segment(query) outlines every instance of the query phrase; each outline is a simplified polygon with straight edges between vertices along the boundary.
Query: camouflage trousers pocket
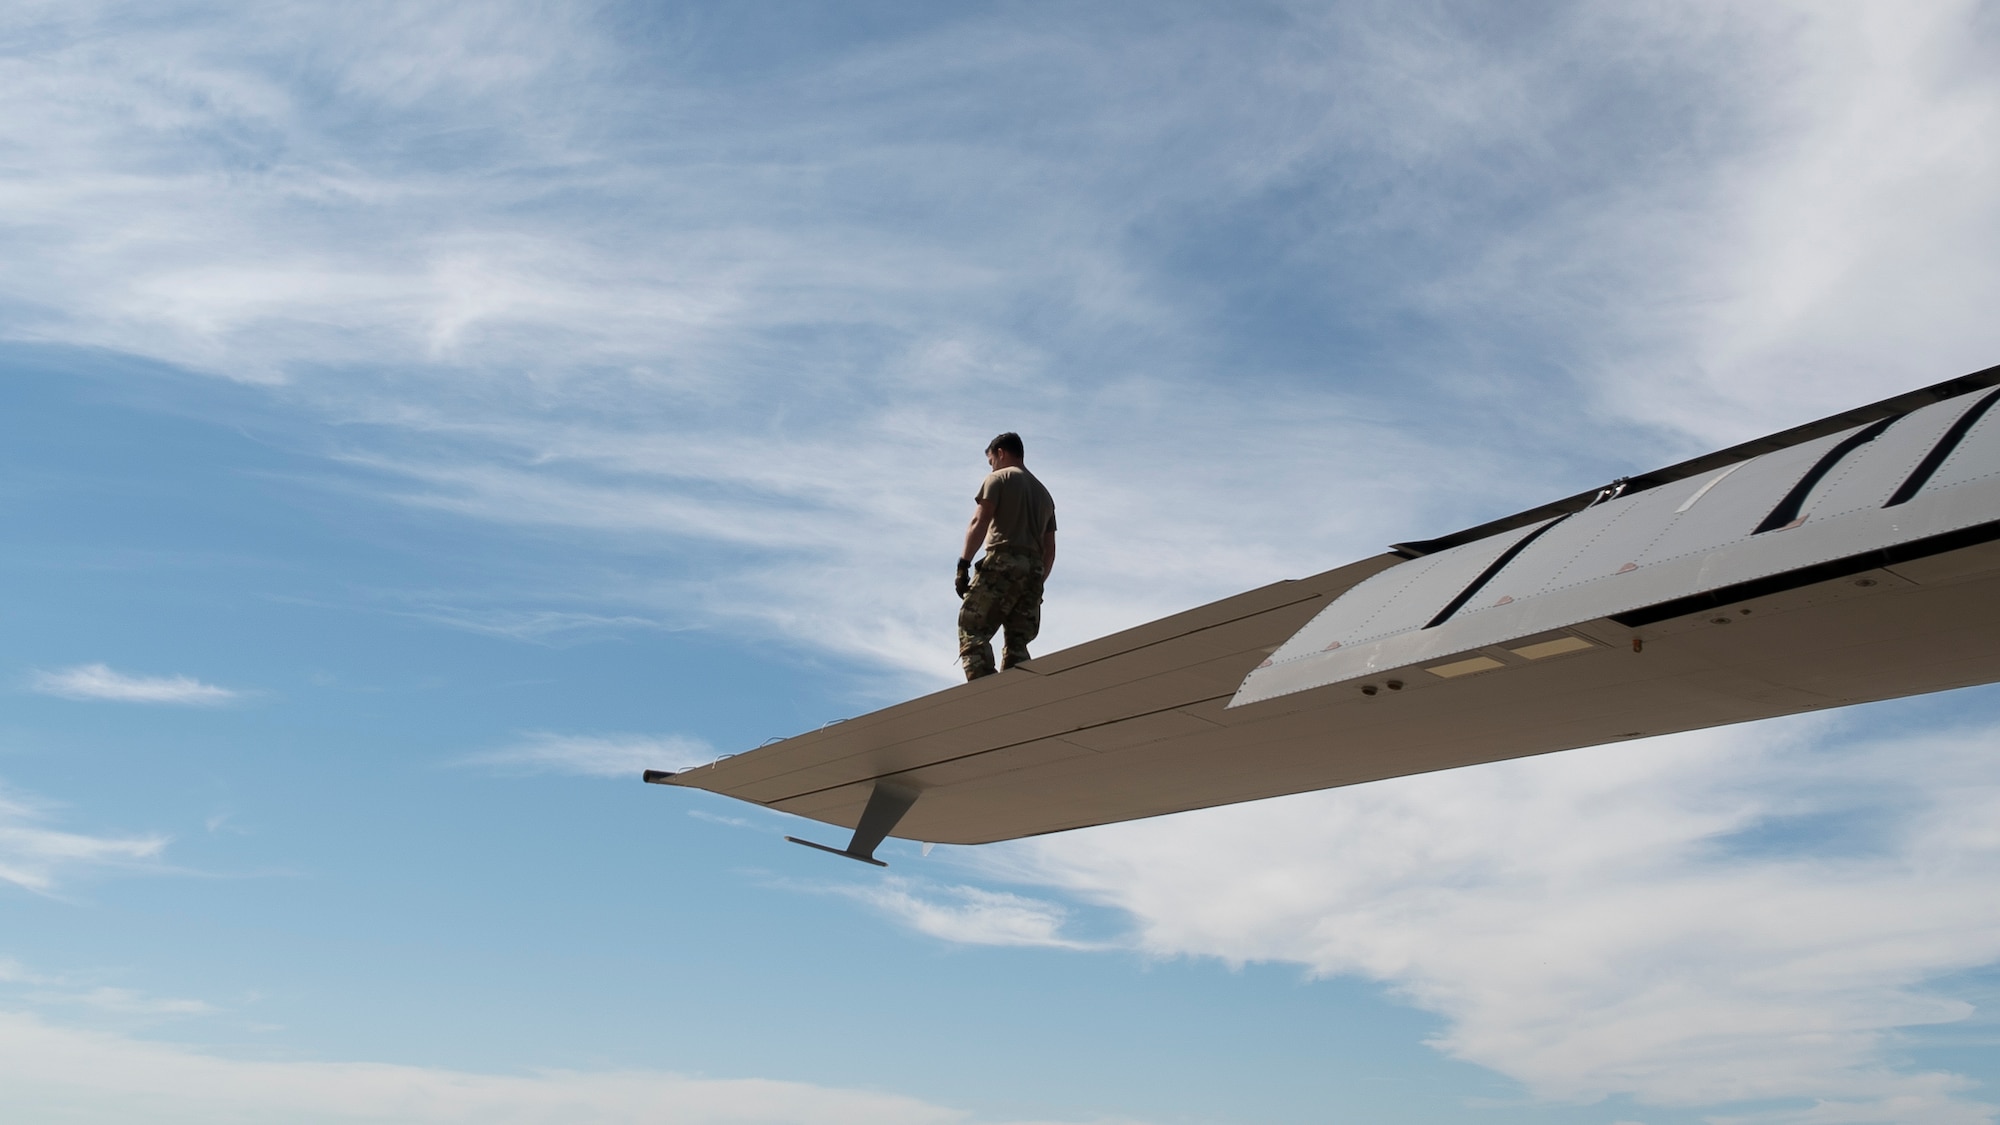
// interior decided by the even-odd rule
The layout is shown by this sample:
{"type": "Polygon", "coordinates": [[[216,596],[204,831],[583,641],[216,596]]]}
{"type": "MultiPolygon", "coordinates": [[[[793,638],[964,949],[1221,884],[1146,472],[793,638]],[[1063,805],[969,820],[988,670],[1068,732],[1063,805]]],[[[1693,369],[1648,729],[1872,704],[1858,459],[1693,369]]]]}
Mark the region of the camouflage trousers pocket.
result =
{"type": "Polygon", "coordinates": [[[976,566],[970,591],[962,603],[958,623],[959,653],[969,680],[995,671],[991,642],[994,632],[1004,632],[1003,666],[1010,666],[1029,659],[1027,645],[1038,636],[1043,585],[1040,561],[1028,556],[1005,553],[985,555],[976,566]]]}

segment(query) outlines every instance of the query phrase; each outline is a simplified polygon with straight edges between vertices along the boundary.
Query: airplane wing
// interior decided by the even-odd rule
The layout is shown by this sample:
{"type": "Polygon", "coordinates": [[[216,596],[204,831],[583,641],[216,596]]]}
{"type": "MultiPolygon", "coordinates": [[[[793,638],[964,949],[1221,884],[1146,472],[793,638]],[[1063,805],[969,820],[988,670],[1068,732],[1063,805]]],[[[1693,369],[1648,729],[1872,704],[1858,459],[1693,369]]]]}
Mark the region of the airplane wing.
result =
{"type": "Polygon", "coordinates": [[[846,848],[811,845],[869,862],[886,836],[945,843],[982,843],[2000,680],[2000,408],[1999,366],[1427,542],[1400,544],[1387,553],[1300,580],[1280,582],[1030,661],[1014,669],[676,774],[647,770],[646,781],[713,791],[856,831],[846,848]]]}

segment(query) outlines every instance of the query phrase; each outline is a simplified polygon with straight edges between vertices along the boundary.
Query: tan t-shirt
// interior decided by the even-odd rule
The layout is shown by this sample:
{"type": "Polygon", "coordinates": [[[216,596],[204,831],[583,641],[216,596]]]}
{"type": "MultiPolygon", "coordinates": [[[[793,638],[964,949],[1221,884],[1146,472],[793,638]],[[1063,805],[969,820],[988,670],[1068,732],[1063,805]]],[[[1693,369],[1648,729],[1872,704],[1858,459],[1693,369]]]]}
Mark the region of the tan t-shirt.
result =
{"type": "Polygon", "coordinates": [[[1055,507],[1049,491],[1025,468],[1010,466],[991,473],[983,480],[975,499],[982,502],[994,500],[994,515],[984,546],[985,552],[1005,551],[1041,558],[1044,533],[1056,530],[1055,507]]]}

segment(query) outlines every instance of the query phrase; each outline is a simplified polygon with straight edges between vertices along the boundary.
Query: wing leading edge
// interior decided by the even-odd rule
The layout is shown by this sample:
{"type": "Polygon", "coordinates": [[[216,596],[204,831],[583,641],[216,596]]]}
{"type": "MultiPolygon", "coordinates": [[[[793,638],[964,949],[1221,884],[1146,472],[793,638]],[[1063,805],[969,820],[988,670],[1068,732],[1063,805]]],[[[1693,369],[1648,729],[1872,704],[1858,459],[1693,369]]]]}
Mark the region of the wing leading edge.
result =
{"type": "Polygon", "coordinates": [[[1274,584],[1050,655],[992,676],[674,775],[648,770],[647,781],[711,790],[859,832],[842,854],[869,861],[885,836],[949,843],[983,843],[1641,737],[2000,680],[2000,481],[2000,367],[1638,477],[1624,494],[1596,503],[1598,492],[1299,580],[1274,584]]]}

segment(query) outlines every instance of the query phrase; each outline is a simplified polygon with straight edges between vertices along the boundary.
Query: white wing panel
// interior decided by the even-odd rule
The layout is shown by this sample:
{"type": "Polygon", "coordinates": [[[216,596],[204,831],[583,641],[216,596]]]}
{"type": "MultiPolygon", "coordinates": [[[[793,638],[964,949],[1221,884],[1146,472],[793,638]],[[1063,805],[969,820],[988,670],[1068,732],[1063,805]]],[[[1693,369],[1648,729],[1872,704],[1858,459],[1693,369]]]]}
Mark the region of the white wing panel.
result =
{"type": "Polygon", "coordinates": [[[1976,396],[1964,396],[1900,417],[1874,440],[1856,450],[1821,483],[1801,512],[1807,519],[1820,519],[1882,506],[1941,439],[1976,396]]]}
{"type": "Polygon", "coordinates": [[[1537,529],[1533,525],[1397,565],[1357,586],[1372,591],[1364,598],[1336,600],[1272,655],[1269,662],[1274,664],[1419,629],[1449,604],[1453,597],[1510,547],[1537,529]]]}
{"type": "Polygon", "coordinates": [[[1632,544],[1635,552],[1629,560],[1642,569],[1687,556],[1704,554],[1720,544],[1749,536],[1807,471],[1847,435],[1835,434],[1749,460],[1719,483],[1697,503],[1656,530],[1650,541],[1632,544]]]}
{"type": "Polygon", "coordinates": [[[1518,529],[1439,552],[1421,580],[1402,589],[1422,592],[1421,603],[1394,610],[1371,602],[1390,592],[1385,579],[1404,566],[1350,590],[1244,680],[1230,707],[1401,669],[1449,677],[1496,669],[1525,658],[1504,647],[1568,628],[1895,547],[2000,519],[2000,420],[1979,419],[1928,483],[1904,504],[1883,506],[1910,475],[1911,451],[1935,463],[1950,445],[1952,422],[1977,404],[1958,398],[1913,411],[1868,439],[1860,426],[1753,458],[1728,475],[1688,487],[1661,488],[1602,504],[1556,522],[1518,529]],[[1527,536],[1534,539],[1482,584],[1487,566],[1527,536]],[[1815,476],[1809,491],[1836,501],[1813,512],[1813,495],[1797,495],[1815,476]],[[1366,634],[1339,632],[1345,622],[1373,622],[1366,634]],[[1436,621],[1438,607],[1461,601],[1460,610],[1436,621]],[[1786,520],[1795,504],[1812,518],[1786,520]],[[1455,592],[1441,588],[1448,578],[1464,582],[1455,592]]]}
{"type": "Polygon", "coordinates": [[[1615,572],[1630,559],[1634,528],[1651,529],[1683,499],[1676,490],[1652,490],[1603,503],[1573,515],[1536,540],[1471,599],[1454,619],[1507,606],[1518,601],[1615,572]]]}
{"type": "Polygon", "coordinates": [[[1925,486],[1926,491],[1947,489],[2000,474],[2000,408],[1986,410],[1925,486]]]}

